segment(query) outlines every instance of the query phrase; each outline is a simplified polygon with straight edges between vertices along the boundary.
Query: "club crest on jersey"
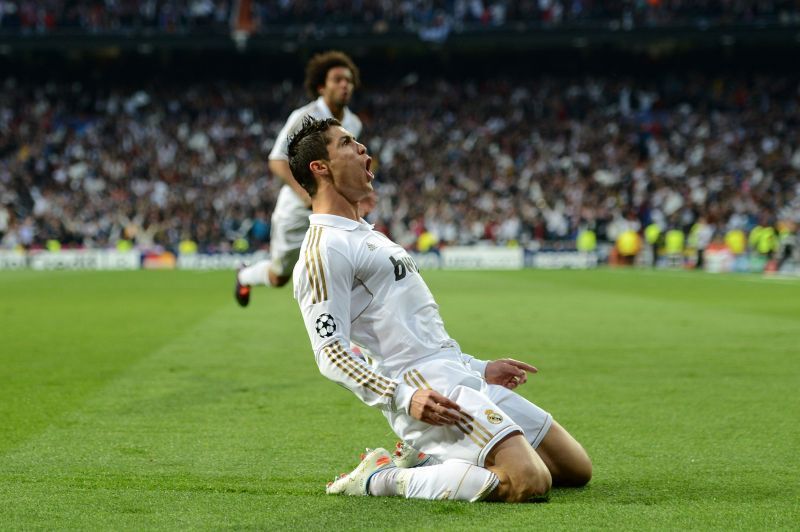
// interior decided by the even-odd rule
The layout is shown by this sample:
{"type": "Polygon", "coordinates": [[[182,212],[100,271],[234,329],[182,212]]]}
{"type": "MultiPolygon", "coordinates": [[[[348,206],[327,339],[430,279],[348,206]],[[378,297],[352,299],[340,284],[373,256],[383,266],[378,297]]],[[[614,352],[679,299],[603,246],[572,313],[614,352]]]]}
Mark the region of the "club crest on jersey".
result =
{"type": "Polygon", "coordinates": [[[336,326],[334,318],[328,313],[323,313],[317,318],[316,323],[316,330],[318,334],[321,338],[327,338],[333,335],[336,330],[336,326]]]}
{"type": "Polygon", "coordinates": [[[488,421],[493,424],[500,424],[503,420],[503,416],[498,413],[490,409],[484,411],[488,421]]]}
{"type": "Polygon", "coordinates": [[[394,269],[395,281],[399,281],[406,277],[408,271],[413,273],[418,272],[418,268],[416,264],[410,256],[406,255],[397,258],[389,256],[394,269]]]}

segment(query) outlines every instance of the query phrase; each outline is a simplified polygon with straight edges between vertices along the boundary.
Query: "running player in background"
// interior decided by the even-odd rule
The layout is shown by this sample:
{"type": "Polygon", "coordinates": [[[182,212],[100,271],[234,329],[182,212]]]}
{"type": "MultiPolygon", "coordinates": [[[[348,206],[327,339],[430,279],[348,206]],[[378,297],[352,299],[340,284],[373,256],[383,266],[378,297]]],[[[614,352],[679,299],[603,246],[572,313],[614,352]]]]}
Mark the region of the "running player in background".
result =
{"type": "MultiPolygon", "coordinates": [[[[308,228],[311,202],[309,195],[294,179],[288,163],[288,140],[301,126],[305,118],[310,116],[317,119],[336,118],[355,136],[361,135],[362,121],[347,107],[355,90],[360,84],[359,70],[350,57],[340,51],[328,51],[312,57],[307,65],[304,85],[310,97],[316,99],[304,106],[293,111],[279,133],[269,157],[270,171],[284,181],[271,218],[270,258],[240,269],[237,274],[234,296],[241,307],[249,305],[251,286],[261,285],[282,288],[291,278],[292,270],[298,258],[301,244],[308,228]]],[[[374,196],[362,205],[362,216],[374,205],[374,196]]]]}
{"type": "Polygon", "coordinates": [[[592,464],[585,450],[551,415],[513,391],[536,367],[511,359],[481,361],[461,352],[458,343],[447,335],[437,305],[411,257],[403,249],[367,224],[358,214],[358,203],[372,193],[372,161],[363,145],[336,120],[305,120],[302,128],[290,141],[288,152],[292,173],[312,199],[313,213],[294,273],[294,290],[321,374],[351,390],[363,403],[381,409],[396,434],[409,445],[434,458],[437,464],[411,468],[398,467],[384,448],[370,451],[355,470],[328,484],[328,494],[388,496],[427,499],[522,501],[547,495],[552,485],[583,486],[591,479],[592,464]],[[351,350],[351,340],[369,350],[372,362],[368,365],[351,350]]]}

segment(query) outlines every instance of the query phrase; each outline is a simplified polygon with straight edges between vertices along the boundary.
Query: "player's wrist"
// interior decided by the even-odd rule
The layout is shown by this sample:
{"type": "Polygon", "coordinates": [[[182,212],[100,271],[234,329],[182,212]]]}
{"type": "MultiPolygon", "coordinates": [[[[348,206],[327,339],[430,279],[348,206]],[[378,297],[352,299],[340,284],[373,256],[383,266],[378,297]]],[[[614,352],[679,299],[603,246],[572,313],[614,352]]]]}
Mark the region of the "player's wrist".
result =
{"type": "Polygon", "coordinates": [[[482,378],[486,379],[486,371],[488,364],[489,366],[490,361],[479,360],[479,359],[472,357],[468,362],[470,369],[479,373],[482,378]]]}

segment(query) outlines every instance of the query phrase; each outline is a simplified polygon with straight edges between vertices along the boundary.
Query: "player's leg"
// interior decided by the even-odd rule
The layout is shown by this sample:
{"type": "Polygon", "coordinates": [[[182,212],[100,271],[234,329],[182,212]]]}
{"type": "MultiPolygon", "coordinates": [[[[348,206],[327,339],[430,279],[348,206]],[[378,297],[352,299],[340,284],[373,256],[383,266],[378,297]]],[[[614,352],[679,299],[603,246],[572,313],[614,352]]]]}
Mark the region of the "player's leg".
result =
{"type": "Polygon", "coordinates": [[[293,268],[299,257],[300,248],[309,225],[308,215],[309,211],[301,205],[296,205],[290,196],[281,192],[271,219],[270,248],[270,259],[258,262],[250,266],[240,269],[237,273],[235,292],[235,300],[243,307],[248,305],[250,297],[250,287],[255,286],[283,287],[291,280],[293,268]]]}
{"type": "Polygon", "coordinates": [[[518,394],[501,386],[489,385],[487,391],[491,399],[510,416],[522,429],[530,445],[541,458],[550,472],[555,486],[583,486],[591,480],[592,470],[591,461],[583,447],[559,424],[547,412],[518,394]]]}
{"type": "MultiPolygon", "coordinates": [[[[349,494],[367,494],[375,496],[398,496],[434,500],[447,499],[473,502],[483,500],[510,502],[523,502],[547,496],[552,484],[551,476],[547,467],[520,432],[515,432],[500,440],[489,452],[483,468],[462,460],[447,460],[440,464],[408,469],[393,467],[380,470],[366,469],[369,479],[365,481],[363,491],[349,494]]],[[[354,472],[338,480],[343,485],[357,483],[359,471],[362,478],[366,477],[364,462],[354,472]]],[[[344,491],[331,491],[330,486],[328,493],[340,493],[344,491]]]]}
{"type": "Polygon", "coordinates": [[[499,481],[497,488],[493,491],[488,500],[508,502],[523,502],[533,499],[546,497],[552,485],[552,478],[548,469],[540,457],[533,449],[522,433],[517,432],[508,436],[493,447],[486,458],[485,464],[486,468],[497,476],[499,481]]]}
{"type": "MultiPolygon", "coordinates": [[[[430,426],[401,413],[388,416],[395,432],[420,450],[444,461],[443,466],[457,460],[491,472],[498,480],[498,484],[489,496],[491,500],[517,502],[545,496],[551,487],[551,476],[545,464],[532,447],[515,421],[483,392],[466,385],[458,384],[447,391],[446,395],[461,407],[461,420],[453,426],[430,426]]],[[[442,375],[448,370],[451,377],[460,370],[457,366],[451,367],[445,362],[436,364],[436,369],[429,366],[411,370],[418,382],[427,383],[432,388],[446,389],[446,379],[442,375]]],[[[425,477],[421,475],[408,478],[432,483],[429,489],[437,489],[436,479],[425,477]]],[[[412,472],[435,471],[441,466],[431,466],[408,470],[412,472]]],[[[544,422],[550,419],[548,414],[543,413],[544,422]]]]}
{"type": "Polygon", "coordinates": [[[244,267],[237,272],[237,279],[240,284],[246,286],[257,286],[264,285],[268,286],[272,284],[271,282],[270,273],[271,260],[268,259],[257,262],[251,265],[244,267]]]}
{"type": "Polygon", "coordinates": [[[554,420],[550,428],[538,447],[536,451],[551,473],[554,486],[578,487],[586,485],[592,477],[592,464],[588,455],[581,445],[558,423],[554,420]]]}
{"type": "Polygon", "coordinates": [[[411,469],[398,468],[393,465],[388,451],[379,448],[369,452],[351,473],[342,475],[329,484],[326,490],[327,494],[335,494],[357,496],[402,496],[408,498],[435,500],[459,500],[472,502],[482,500],[495,489],[498,483],[497,477],[488,470],[460,460],[454,460],[428,467],[411,469]]]}

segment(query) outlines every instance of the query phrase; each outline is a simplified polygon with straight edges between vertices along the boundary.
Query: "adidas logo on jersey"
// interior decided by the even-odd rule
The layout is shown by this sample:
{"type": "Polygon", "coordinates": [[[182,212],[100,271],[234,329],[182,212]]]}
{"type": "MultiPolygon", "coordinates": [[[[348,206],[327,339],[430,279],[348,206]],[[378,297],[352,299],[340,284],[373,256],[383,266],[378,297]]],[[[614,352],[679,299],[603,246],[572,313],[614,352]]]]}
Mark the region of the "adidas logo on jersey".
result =
{"type": "Polygon", "coordinates": [[[375,251],[377,248],[378,247],[374,244],[370,242],[367,242],[367,248],[371,251],[375,251]]]}

